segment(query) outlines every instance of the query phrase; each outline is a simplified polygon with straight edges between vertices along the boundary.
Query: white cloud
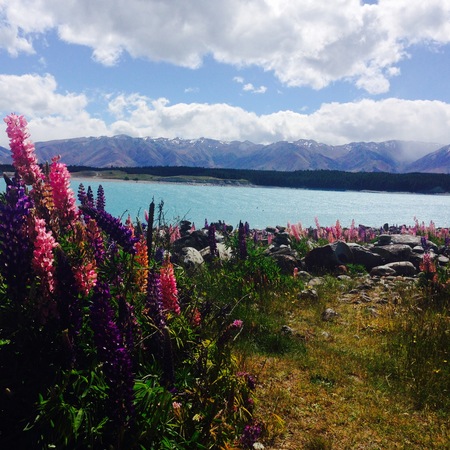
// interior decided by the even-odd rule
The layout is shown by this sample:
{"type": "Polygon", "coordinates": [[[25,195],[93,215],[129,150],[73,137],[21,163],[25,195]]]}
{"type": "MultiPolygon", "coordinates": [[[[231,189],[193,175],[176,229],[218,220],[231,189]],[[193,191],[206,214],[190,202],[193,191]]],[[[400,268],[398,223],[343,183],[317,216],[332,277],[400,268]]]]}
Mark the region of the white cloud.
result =
{"type": "MultiPolygon", "coordinates": [[[[54,77],[48,74],[44,76],[29,74],[21,76],[0,74],[0,113],[2,118],[13,112],[24,115],[29,122],[33,140],[48,140],[67,137],[84,136],[89,134],[98,135],[107,133],[107,128],[103,121],[91,117],[86,111],[88,100],[84,94],[70,93],[57,93],[57,83],[54,77]]],[[[0,133],[0,145],[7,146],[8,142],[6,134],[0,133]]]]}
{"type": "MultiPolygon", "coordinates": [[[[317,110],[309,114],[286,110],[263,115],[258,115],[242,108],[225,104],[185,103],[171,104],[168,98],[151,99],[138,93],[130,94],[109,94],[104,96],[104,109],[113,119],[111,124],[88,113],[89,101],[86,95],[72,92],[59,93],[56,79],[51,75],[42,76],[29,74],[21,76],[0,75],[0,112],[3,117],[12,112],[24,114],[29,122],[32,139],[37,141],[85,136],[93,136],[123,134],[138,136],[198,138],[203,136],[223,140],[248,140],[258,143],[264,143],[285,140],[311,139],[328,144],[341,144],[358,141],[412,140],[450,144],[450,104],[441,101],[389,99],[376,101],[369,99],[345,103],[325,103],[317,110]]],[[[0,133],[0,145],[8,146],[6,133],[0,133]]]]}
{"type": "Polygon", "coordinates": [[[0,74],[0,111],[7,112],[11,112],[15,111],[30,117],[40,117],[48,115],[62,115],[66,117],[74,117],[87,106],[87,98],[82,94],[67,93],[61,94],[57,92],[57,83],[54,77],[49,74],[43,76],[30,74],[20,76],[16,75],[4,75],[0,74]]]}
{"type": "Polygon", "coordinates": [[[320,89],[337,80],[348,80],[371,94],[387,92],[389,88],[389,79],[398,72],[397,64],[407,56],[409,46],[419,43],[434,45],[450,43],[450,0],[381,0],[376,4],[364,4],[359,0],[335,0],[332,4],[327,0],[274,0],[270,1],[256,0],[241,1],[201,0],[190,2],[183,0],[115,0],[94,2],[90,0],[45,0],[0,0],[0,48],[5,48],[11,54],[33,51],[32,37],[55,28],[62,40],[91,47],[94,60],[106,65],[118,64],[124,51],[133,57],[164,61],[185,67],[198,68],[206,54],[210,54],[218,61],[239,66],[257,66],[272,72],[288,86],[307,86],[320,89]]]}
{"type": "Polygon", "coordinates": [[[333,103],[323,104],[320,109],[310,114],[304,114],[291,111],[281,111],[265,115],[258,115],[240,108],[222,104],[181,103],[172,105],[164,98],[153,100],[136,94],[128,96],[120,95],[110,101],[110,111],[116,111],[116,120],[109,128],[112,134],[128,134],[134,136],[174,137],[193,138],[206,137],[224,140],[249,140],[255,142],[272,142],[282,140],[294,141],[300,139],[311,139],[330,144],[342,144],[358,141],[382,141],[394,139],[443,143],[450,143],[450,104],[438,101],[410,101],[393,98],[379,101],[367,100],[351,103],[333,103]]]}
{"type": "Polygon", "coordinates": [[[258,94],[262,94],[266,92],[267,91],[267,87],[265,86],[261,86],[257,88],[251,83],[246,83],[248,84],[244,84],[243,89],[245,91],[254,93],[258,94]]]}

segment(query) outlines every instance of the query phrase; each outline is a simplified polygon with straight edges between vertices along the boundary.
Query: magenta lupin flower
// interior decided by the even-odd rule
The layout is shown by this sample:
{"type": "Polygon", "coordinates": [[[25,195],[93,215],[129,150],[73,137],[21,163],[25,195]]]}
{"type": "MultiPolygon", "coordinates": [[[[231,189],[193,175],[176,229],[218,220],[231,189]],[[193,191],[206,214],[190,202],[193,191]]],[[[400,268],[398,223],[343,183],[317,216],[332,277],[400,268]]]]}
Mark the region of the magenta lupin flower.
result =
{"type": "Polygon", "coordinates": [[[65,164],[59,162],[60,156],[52,157],[52,163],[50,166],[49,179],[52,190],[53,201],[59,217],[63,226],[68,226],[74,223],[78,218],[79,214],[76,202],[75,195],[70,186],[70,174],[65,164]]]}
{"type": "Polygon", "coordinates": [[[12,156],[13,164],[17,172],[27,185],[33,185],[40,180],[44,179],[44,175],[37,162],[34,145],[29,139],[30,136],[27,129],[27,121],[23,116],[19,116],[15,114],[10,114],[3,120],[7,125],[6,131],[10,141],[10,145],[12,156]]]}
{"type": "Polygon", "coordinates": [[[53,292],[55,287],[54,274],[55,271],[53,250],[57,245],[55,240],[51,232],[46,230],[45,219],[35,218],[35,230],[36,236],[34,242],[34,249],[33,253],[32,266],[35,272],[41,279],[41,283],[48,293],[53,292]]]}

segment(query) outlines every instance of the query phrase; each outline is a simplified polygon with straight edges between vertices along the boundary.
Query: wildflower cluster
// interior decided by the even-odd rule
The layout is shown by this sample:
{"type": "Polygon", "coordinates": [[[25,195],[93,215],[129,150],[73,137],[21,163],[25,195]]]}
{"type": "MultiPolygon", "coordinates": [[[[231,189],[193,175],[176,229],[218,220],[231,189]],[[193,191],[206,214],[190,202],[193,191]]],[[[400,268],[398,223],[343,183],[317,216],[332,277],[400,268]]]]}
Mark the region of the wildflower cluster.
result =
{"type": "MultiPolygon", "coordinates": [[[[154,227],[155,204],[151,202],[146,224],[133,223],[130,217],[125,223],[106,212],[106,194],[100,185],[96,198],[91,188],[80,185],[78,192],[79,207],[70,185],[70,173],[57,156],[43,171],[39,165],[23,117],[12,114],[5,119],[16,173],[7,183],[6,193],[0,198],[0,368],[1,375],[0,404],[1,440],[6,448],[188,448],[223,448],[238,440],[245,426],[252,421],[250,406],[251,376],[237,376],[238,369],[231,351],[232,341],[243,327],[242,322],[225,315],[218,320],[212,309],[202,304],[195,288],[184,289],[177,278],[178,270],[170,259],[170,245],[181,236],[181,228],[176,225],[154,227]],[[234,408],[223,408],[223,399],[227,399],[234,408]]],[[[214,231],[212,227],[210,243],[214,252],[214,231]]]]}

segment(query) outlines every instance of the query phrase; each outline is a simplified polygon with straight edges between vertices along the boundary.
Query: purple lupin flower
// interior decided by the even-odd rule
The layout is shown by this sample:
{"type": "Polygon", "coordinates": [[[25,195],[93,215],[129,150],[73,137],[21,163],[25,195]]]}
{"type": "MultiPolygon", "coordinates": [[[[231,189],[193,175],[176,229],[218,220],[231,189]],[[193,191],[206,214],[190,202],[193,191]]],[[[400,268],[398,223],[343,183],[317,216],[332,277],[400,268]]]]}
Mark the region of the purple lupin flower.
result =
{"type": "Polygon", "coordinates": [[[431,247],[428,242],[426,237],[424,236],[422,236],[421,239],[421,245],[424,251],[425,252],[429,252],[431,248],[431,247]]]}
{"type": "Polygon", "coordinates": [[[87,193],[86,192],[87,201],[87,205],[92,206],[93,208],[94,204],[94,195],[91,186],[88,186],[87,193]]]}
{"type": "Polygon", "coordinates": [[[246,221],[244,225],[245,233],[246,236],[249,236],[250,232],[250,227],[248,222],[246,221]]]}
{"type": "Polygon", "coordinates": [[[77,197],[80,203],[81,204],[83,205],[87,203],[87,195],[83,183],[80,183],[78,188],[77,197]]]}
{"type": "Polygon", "coordinates": [[[97,210],[102,211],[106,210],[105,209],[106,202],[104,189],[103,189],[102,185],[99,185],[97,192],[96,206],[97,210]]]}
{"type": "Polygon", "coordinates": [[[147,287],[147,296],[145,306],[144,313],[153,323],[156,327],[157,331],[150,342],[151,348],[149,348],[156,356],[160,361],[163,371],[162,383],[172,387],[175,378],[174,371],[173,353],[169,333],[166,324],[162,299],[162,291],[159,271],[153,269],[149,271],[147,287]]]}
{"type": "Polygon", "coordinates": [[[208,228],[208,235],[209,245],[211,257],[213,257],[217,256],[217,250],[216,233],[216,229],[215,227],[212,223],[208,228]]]}
{"type": "Polygon", "coordinates": [[[99,227],[115,241],[122,246],[125,251],[132,254],[136,251],[134,246],[138,239],[134,237],[131,229],[123,225],[119,219],[114,217],[105,211],[100,211],[86,205],[82,205],[80,208],[84,213],[95,219],[99,227]]]}
{"type": "Polygon", "coordinates": [[[138,322],[134,313],[134,307],[127,302],[124,297],[120,296],[118,300],[118,319],[117,324],[122,334],[123,338],[123,346],[132,354],[134,346],[134,334],[140,335],[140,331],[138,322]]]}
{"type": "Polygon", "coordinates": [[[134,413],[133,396],[134,375],[133,377],[131,358],[128,349],[123,346],[123,337],[117,325],[114,320],[114,312],[111,305],[111,297],[108,285],[104,283],[97,283],[94,289],[90,311],[91,326],[94,334],[94,341],[99,359],[103,364],[103,371],[110,387],[110,394],[109,398],[111,410],[111,417],[117,425],[124,426],[128,426],[134,413]]]}
{"type": "Polygon", "coordinates": [[[23,301],[31,272],[31,262],[33,255],[33,247],[29,238],[29,217],[32,204],[30,197],[26,194],[24,185],[19,180],[14,178],[7,187],[5,198],[5,203],[0,203],[0,273],[5,279],[8,291],[12,298],[23,301]]]}
{"type": "Polygon", "coordinates": [[[162,302],[162,295],[160,275],[159,271],[153,269],[148,272],[147,295],[145,305],[145,309],[146,313],[151,319],[157,328],[157,329],[161,331],[165,328],[166,324],[164,313],[164,310],[162,302]]]}
{"type": "Polygon", "coordinates": [[[88,243],[93,247],[94,251],[94,255],[97,265],[101,265],[105,258],[105,248],[103,238],[97,225],[96,220],[91,219],[87,222],[86,229],[86,235],[88,243]]]}
{"type": "Polygon", "coordinates": [[[253,448],[255,444],[260,437],[262,433],[262,425],[256,422],[245,426],[244,430],[241,437],[240,441],[244,448],[253,448]]]}
{"type": "Polygon", "coordinates": [[[240,259],[244,260],[247,258],[248,254],[247,250],[246,235],[245,226],[240,221],[238,231],[238,235],[239,255],[240,259]]]}
{"type": "Polygon", "coordinates": [[[155,256],[154,258],[157,263],[162,264],[164,257],[165,251],[163,247],[158,247],[155,252],[155,256]]]}
{"type": "Polygon", "coordinates": [[[78,296],[79,290],[73,272],[66,255],[60,247],[56,247],[56,258],[57,262],[56,269],[56,277],[58,280],[56,287],[56,297],[58,312],[60,326],[62,330],[67,330],[66,342],[67,346],[68,356],[67,360],[72,366],[76,359],[76,340],[82,325],[82,314],[81,305],[78,296]]]}

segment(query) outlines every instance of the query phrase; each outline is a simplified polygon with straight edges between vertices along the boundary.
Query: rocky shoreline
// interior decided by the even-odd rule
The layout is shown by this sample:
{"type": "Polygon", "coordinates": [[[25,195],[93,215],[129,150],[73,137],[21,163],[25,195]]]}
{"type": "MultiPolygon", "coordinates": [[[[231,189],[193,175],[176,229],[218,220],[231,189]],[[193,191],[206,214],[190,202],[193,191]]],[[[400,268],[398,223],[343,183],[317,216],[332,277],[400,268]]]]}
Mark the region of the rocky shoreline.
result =
{"type": "MultiPolygon", "coordinates": [[[[401,276],[414,277],[419,273],[425,249],[433,262],[437,265],[446,266],[449,262],[449,248],[445,246],[439,247],[423,237],[409,234],[402,234],[395,230],[391,233],[379,234],[373,242],[361,244],[340,240],[324,245],[318,245],[308,241],[309,250],[305,256],[301,257],[293,246],[293,237],[284,227],[269,229],[272,239],[263,239],[263,245],[267,246],[263,254],[274,259],[283,274],[291,274],[298,272],[306,272],[315,274],[328,273],[345,273],[347,265],[351,264],[362,267],[373,277],[401,276]]],[[[173,261],[189,270],[195,269],[211,259],[208,234],[208,229],[187,231],[189,225],[185,224],[182,236],[173,243],[173,261]]],[[[216,231],[217,255],[220,259],[225,260],[231,258],[231,251],[224,243],[225,238],[222,233],[216,231]]],[[[259,231],[261,235],[267,234],[267,230],[259,231]]]]}

